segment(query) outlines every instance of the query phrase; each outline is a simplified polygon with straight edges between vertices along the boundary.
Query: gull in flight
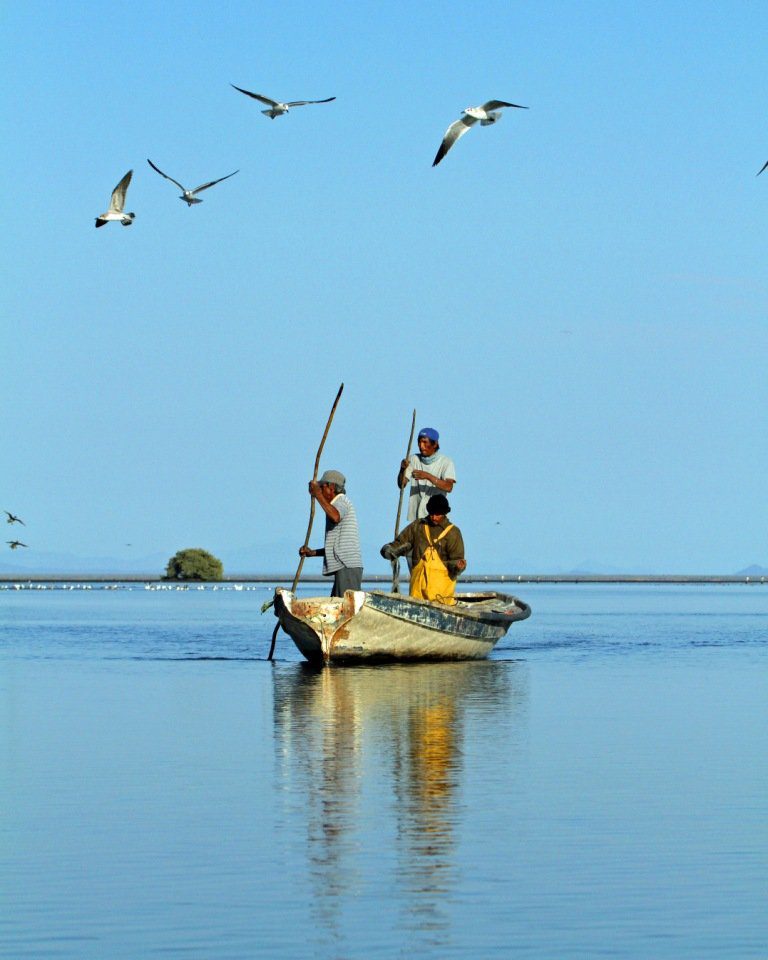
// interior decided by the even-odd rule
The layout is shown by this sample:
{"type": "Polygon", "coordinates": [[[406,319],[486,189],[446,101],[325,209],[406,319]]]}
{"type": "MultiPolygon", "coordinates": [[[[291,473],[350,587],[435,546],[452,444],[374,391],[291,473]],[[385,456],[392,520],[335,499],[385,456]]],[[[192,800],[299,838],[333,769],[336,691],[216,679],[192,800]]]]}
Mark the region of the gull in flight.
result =
{"type": "Polygon", "coordinates": [[[211,187],[216,184],[225,180],[239,172],[238,170],[224,177],[203,184],[192,190],[188,190],[177,181],[163,172],[149,159],[146,159],[150,166],[159,174],[173,183],[182,190],[182,195],[178,198],[183,200],[190,206],[198,203],[203,202],[196,194],[211,187]]]}
{"type": "Polygon", "coordinates": [[[13,551],[19,547],[28,547],[28,545],[17,540],[9,540],[11,541],[6,541],[9,545],[13,551]]]}
{"type": "Polygon", "coordinates": [[[234,89],[267,105],[269,109],[260,111],[265,115],[273,119],[286,113],[293,107],[310,104],[325,103],[333,101],[337,97],[332,97],[321,100],[306,100],[286,102],[280,102],[259,94],[248,91],[231,84],[234,89]]]}
{"type": "Polygon", "coordinates": [[[757,174],[759,176],[767,167],[768,169],[768,160],[757,174]]]}
{"type": "Polygon", "coordinates": [[[23,525],[26,525],[22,519],[6,510],[5,512],[7,516],[7,523],[11,524],[15,523],[19,523],[23,525]]]}
{"type": "Polygon", "coordinates": [[[469,107],[462,111],[463,115],[449,126],[445,134],[432,165],[437,166],[458,139],[470,129],[478,120],[482,126],[490,125],[496,123],[501,117],[500,109],[506,107],[513,107],[521,109],[529,109],[520,105],[497,100],[491,100],[478,107],[469,107]]]}
{"type": "Polygon", "coordinates": [[[98,228],[103,226],[110,221],[118,220],[125,226],[131,225],[135,217],[135,213],[124,213],[124,209],[126,193],[131,180],[133,171],[129,170],[114,189],[112,193],[110,204],[108,211],[99,215],[96,219],[95,226],[98,228]]]}

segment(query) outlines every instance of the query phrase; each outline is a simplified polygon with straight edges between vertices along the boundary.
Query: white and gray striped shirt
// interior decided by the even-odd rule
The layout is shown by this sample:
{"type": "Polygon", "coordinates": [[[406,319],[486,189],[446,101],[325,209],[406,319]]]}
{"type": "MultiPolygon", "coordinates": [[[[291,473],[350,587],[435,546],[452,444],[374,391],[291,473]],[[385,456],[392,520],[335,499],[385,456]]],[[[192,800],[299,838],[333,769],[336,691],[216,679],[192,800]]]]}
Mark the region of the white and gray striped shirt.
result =
{"type": "Polygon", "coordinates": [[[362,568],[363,564],[360,546],[358,525],[355,509],[350,499],[344,494],[339,494],[330,502],[340,514],[340,522],[334,523],[326,515],[325,546],[323,573],[330,575],[342,568],[362,568]]]}

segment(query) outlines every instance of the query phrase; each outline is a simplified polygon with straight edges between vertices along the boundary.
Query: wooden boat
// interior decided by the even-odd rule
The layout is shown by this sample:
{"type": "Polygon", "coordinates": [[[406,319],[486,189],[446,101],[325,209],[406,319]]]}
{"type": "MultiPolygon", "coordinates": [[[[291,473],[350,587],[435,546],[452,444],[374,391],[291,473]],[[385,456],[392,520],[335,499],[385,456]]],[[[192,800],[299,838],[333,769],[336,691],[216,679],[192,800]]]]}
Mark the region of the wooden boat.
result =
{"type": "Polygon", "coordinates": [[[383,591],[347,591],[343,597],[296,597],[291,591],[277,587],[275,593],[274,611],[284,631],[290,636],[303,656],[314,663],[408,660],[455,660],[478,659],[486,657],[515,621],[523,620],[530,616],[530,607],[513,596],[495,592],[456,594],[456,604],[450,606],[383,591]]]}

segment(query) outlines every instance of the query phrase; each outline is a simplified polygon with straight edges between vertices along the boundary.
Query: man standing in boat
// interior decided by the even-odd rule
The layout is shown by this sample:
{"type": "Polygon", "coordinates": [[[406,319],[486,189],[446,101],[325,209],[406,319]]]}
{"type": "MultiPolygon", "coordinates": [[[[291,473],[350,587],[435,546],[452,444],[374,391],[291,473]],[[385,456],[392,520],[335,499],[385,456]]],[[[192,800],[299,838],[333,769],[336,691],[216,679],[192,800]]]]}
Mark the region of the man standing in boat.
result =
{"type": "Polygon", "coordinates": [[[316,549],[302,546],[299,550],[300,555],[306,557],[324,557],[323,575],[334,577],[331,596],[342,597],[346,590],[361,590],[363,569],[356,512],[351,500],[346,496],[344,475],[338,471],[328,470],[316,481],[309,481],[309,491],[326,515],[325,539],[324,548],[316,549]]]}
{"type": "Polygon", "coordinates": [[[418,437],[419,452],[402,461],[397,479],[398,487],[403,488],[410,482],[410,491],[408,511],[408,521],[420,520],[427,515],[427,501],[435,494],[450,494],[456,481],[454,462],[439,451],[439,433],[435,428],[427,427],[420,430],[418,437]]]}
{"type": "Polygon", "coordinates": [[[408,555],[411,561],[410,596],[451,605],[455,603],[454,595],[457,577],[466,569],[463,539],[459,528],[448,521],[447,515],[450,511],[449,502],[443,494],[435,494],[429,498],[426,504],[427,515],[409,524],[394,541],[384,545],[380,552],[385,559],[393,560],[402,555],[408,555]]]}

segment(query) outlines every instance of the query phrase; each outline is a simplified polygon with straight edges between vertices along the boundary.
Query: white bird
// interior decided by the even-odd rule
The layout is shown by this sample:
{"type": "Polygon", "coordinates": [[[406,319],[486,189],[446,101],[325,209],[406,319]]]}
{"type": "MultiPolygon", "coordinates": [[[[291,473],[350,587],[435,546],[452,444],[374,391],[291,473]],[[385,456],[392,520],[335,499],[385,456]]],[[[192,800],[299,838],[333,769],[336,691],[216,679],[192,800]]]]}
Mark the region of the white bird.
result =
{"type": "Polygon", "coordinates": [[[482,126],[494,124],[501,118],[500,108],[511,107],[522,109],[528,109],[527,107],[498,100],[491,100],[478,107],[469,107],[462,111],[463,115],[449,126],[445,134],[432,165],[437,166],[457,140],[479,121],[482,126]]]}
{"type": "Polygon", "coordinates": [[[135,217],[135,213],[124,213],[125,200],[127,189],[131,181],[133,171],[129,170],[114,189],[112,193],[110,204],[108,211],[99,215],[96,219],[95,226],[98,228],[103,226],[110,221],[119,220],[123,225],[127,226],[131,225],[135,217]]]}
{"type": "Polygon", "coordinates": [[[768,161],[767,161],[758,173],[757,176],[759,176],[767,167],[768,169],[768,161]]]}
{"type": "Polygon", "coordinates": [[[152,168],[159,174],[173,183],[182,190],[182,194],[179,198],[186,202],[190,206],[203,201],[195,196],[198,193],[209,188],[218,183],[223,181],[236,174],[240,170],[237,170],[226,176],[213,181],[208,182],[199,186],[193,190],[188,190],[176,180],[163,172],[148,158],[147,161],[152,168]]]}
{"type": "Polygon", "coordinates": [[[333,101],[337,97],[332,97],[321,100],[306,100],[286,102],[280,102],[259,94],[248,91],[231,84],[234,89],[267,105],[269,109],[260,111],[265,115],[273,119],[288,112],[290,108],[303,105],[312,104],[325,103],[333,101]]]}

